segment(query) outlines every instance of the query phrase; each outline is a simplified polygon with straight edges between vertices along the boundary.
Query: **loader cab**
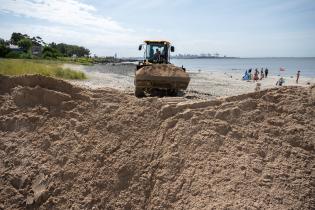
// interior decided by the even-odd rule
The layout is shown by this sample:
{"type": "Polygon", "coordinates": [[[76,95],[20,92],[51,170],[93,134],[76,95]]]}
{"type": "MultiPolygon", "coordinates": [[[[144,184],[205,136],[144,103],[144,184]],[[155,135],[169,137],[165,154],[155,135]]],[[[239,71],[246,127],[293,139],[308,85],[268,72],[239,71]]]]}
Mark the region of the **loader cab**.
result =
{"type": "Polygon", "coordinates": [[[143,44],[139,46],[139,50],[145,49],[144,50],[144,63],[148,62],[151,63],[157,63],[166,64],[170,63],[170,52],[174,52],[174,47],[167,41],[145,41],[144,44],[143,44]]]}

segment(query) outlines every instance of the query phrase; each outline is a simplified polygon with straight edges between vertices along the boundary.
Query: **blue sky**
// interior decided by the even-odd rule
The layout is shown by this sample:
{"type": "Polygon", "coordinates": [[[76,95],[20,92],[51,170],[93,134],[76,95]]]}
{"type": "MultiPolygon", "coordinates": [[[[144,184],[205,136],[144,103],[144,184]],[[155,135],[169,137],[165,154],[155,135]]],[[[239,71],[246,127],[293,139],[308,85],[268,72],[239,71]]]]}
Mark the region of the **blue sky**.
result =
{"type": "Polygon", "coordinates": [[[39,35],[47,42],[62,42],[83,45],[98,55],[112,55],[116,53],[120,56],[141,56],[136,47],[145,39],[168,39],[175,45],[177,53],[189,53],[193,54],[218,52],[222,55],[246,57],[297,56],[315,56],[315,0],[309,0],[220,0],[160,0],[156,1],[136,0],[121,1],[117,0],[90,1],[86,0],[0,0],[0,37],[8,39],[12,32],[26,33],[32,36],[39,35]]]}

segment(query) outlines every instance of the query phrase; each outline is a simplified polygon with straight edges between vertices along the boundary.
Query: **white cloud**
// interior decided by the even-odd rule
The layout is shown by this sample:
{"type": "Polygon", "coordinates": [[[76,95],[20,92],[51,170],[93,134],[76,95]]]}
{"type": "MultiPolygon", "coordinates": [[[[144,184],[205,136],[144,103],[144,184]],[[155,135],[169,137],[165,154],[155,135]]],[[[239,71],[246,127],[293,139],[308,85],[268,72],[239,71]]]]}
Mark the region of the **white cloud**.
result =
{"type": "Polygon", "coordinates": [[[132,51],[130,49],[136,49],[137,44],[143,40],[142,36],[137,35],[132,29],[125,28],[115,21],[110,18],[97,15],[97,11],[96,8],[90,5],[82,3],[77,0],[12,0],[6,1],[0,0],[0,11],[10,14],[48,21],[50,24],[45,25],[41,22],[36,21],[32,24],[0,22],[0,34],[2,34],[3,38],[9,38],[12,32],[18,32],[25,33],[31,36],[40,36],[47,42],[62,42],[70,44],[75,44],[89,48],[94,53],[101,55],[107,55],[112,53],[112,51],[125,53],[124,48],[129,49],[126,55],[132,55],[132,51]]]}
{"type": "Polygon", "coordinates": [[[108,30],[115,31],[128,31],[128,29],[123,28],[120,24],[108,17],[96,15],[96,8],[90,5],[82,3],[76,0],[13,0],[0,0],[0,10],[6,12],[24,16],[29,17],[45,20],[55,23],[71,26],[85,27],[98,28],[104,28],[108,30]]]}
{"type": "Polygon", "coordinates": [[[96,53],[98,55],[110,55],[114,52],[121,54],[119,55],[131,56],[136,52],[138,44],[144,39],[140,37],[129,33],[123,33],[105,32],[97,33],[90,30],[82,30],[74,27],[62,26],[57,25],[57,26],[32,25],[24,24],[16,24],[0,23],[0,33],[3,38],[9,39],[12,32],[20,32],[25,33],[31,36],[38,36],[42,37],[45,42],[49,43],[53,42],[60,43],[65,43],[78,45],[86,47],[91,50],[92,54],[96,53]]]}

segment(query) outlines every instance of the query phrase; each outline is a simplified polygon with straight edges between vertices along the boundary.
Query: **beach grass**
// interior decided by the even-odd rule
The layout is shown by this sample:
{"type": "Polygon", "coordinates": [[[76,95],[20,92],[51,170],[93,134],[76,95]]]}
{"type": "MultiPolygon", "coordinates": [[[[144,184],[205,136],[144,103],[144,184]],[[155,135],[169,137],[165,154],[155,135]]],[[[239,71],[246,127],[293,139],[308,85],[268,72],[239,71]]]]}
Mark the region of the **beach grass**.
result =
{"type": "Polygon", "coordinates": [[[0,74],[12,76],[22,75],[29,74],[39,74],[41,75],[54,77],[66,79],[71,79],[82,80],[87,78],[85,74],[83,72],[71,70],[71,69],[62,67],[62,62],[58,62],[46,60],[34,60],[12,59],[3,59],[1,60],[0,61],[0,74]]]}

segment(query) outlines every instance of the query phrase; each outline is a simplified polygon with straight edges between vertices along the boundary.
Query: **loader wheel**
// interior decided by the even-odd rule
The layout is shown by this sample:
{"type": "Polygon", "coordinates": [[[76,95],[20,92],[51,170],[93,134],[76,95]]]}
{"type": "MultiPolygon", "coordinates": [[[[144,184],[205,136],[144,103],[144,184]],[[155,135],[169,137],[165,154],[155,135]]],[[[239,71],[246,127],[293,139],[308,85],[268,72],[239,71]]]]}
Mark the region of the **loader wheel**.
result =
{"type": "Polygon", "coordinates": [[[167,95],[170,96],[177,96],[178,94],[178,90],[174,89],[171,89],[167,91],[167,95]]]}
{"type": "Polygon", "coordinates": [[[139,98],[140,98],[145,96],[144,91],[144,90],[140,88],[136,88],[135,91],[135,96],[139,98]]]}

